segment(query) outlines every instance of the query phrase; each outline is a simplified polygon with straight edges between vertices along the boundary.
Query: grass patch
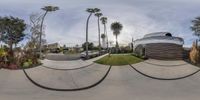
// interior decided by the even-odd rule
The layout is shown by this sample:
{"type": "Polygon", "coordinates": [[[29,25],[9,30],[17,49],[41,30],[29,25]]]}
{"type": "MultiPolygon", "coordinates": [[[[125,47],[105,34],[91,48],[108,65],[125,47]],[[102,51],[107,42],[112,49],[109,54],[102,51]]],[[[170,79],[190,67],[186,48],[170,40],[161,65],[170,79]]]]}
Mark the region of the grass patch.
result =
{"type": "Polygon", "coordinates": [[[97,63],[106,65],[110,65],[117,66],[123,65],[134,64],[142,61],[144,60],[137,57],[133,56],[129,54],[124,55],[122,54],[113,54],[109,57],[108,55],[94,62],[97,63]]]}

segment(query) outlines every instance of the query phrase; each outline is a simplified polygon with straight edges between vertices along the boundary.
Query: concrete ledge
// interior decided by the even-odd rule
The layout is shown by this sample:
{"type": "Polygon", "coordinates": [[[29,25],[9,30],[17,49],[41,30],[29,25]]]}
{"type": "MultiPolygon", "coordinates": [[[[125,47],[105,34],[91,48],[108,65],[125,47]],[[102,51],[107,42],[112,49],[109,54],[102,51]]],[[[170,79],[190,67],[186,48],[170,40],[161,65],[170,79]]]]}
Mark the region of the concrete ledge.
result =
{"type": "Polygon", "coordinates": [[[137,64],[131,65],[132,68],[141,74],[142,74],[148,77],[161,80],[173,80],[185,78],[195,74],[196,73],[200,71],[200,68],[197,67],[189,64],[187,64],[180,66],[168,67],[158,66],[142,62],[137,64]]]}

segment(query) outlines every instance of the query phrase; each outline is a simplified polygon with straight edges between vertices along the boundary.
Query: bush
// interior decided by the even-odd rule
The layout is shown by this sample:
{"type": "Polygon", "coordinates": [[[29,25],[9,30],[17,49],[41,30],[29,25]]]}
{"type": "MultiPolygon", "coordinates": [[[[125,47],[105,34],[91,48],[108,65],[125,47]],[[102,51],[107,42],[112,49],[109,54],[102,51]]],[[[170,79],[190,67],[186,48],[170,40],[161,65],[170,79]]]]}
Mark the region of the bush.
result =
{"type": "Polygon", "coordinates": [[[137,57],[141,59],[145,60],[149,59],[145,56],[142,56],[135,53],[133,53],[130,55],[137,57]]]}
{"type": "Polygon", "coordinates": [[[11,64],[7,67],[10,69],[18,69],[18,68],[17,64],[11,64]]]}
{"type": "Polygon", "coordinates": [[[23,68],[28,68],[30,66],[29,62],[24,62],[23,64],[23,68]]]}
{"type": "Polygon", "coordinates": [[[34,64],[33,63],[31,59],[28,59],[29,66],[30,65],[34,64]]]}
{"type": "Polygon", "coordinates": [[[194,42],[192,48],[190,52],[190,58],[191,62],[195,64],[199,64],[200,62],[200,49],[198,46],[197,48],[197,43],[194,42]]]}

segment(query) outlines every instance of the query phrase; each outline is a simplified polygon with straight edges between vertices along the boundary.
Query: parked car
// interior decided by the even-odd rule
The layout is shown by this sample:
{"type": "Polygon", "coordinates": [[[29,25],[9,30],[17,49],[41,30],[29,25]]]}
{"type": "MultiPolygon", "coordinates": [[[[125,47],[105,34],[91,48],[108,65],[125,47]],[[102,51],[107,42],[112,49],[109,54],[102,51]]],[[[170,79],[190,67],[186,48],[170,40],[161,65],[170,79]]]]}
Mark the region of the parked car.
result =
{"type": "MultiPolygon", "coordinates": [[[[99,54],[99,52],[88,51],[88,57],[90,58],[97,57],[99,54]]],[[[86,51],[85,51],[81,53],[81,58],[86,58],[86,51]]]]}

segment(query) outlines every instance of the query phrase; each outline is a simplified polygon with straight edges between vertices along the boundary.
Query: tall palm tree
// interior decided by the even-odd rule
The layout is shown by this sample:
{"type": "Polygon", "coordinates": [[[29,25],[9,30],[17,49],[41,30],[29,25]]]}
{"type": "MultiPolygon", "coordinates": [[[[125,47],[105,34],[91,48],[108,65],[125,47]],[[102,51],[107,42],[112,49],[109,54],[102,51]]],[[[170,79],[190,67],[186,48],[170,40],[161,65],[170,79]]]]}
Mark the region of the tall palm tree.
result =
{"type": "Polygon", "coordinates": [[[87,17],[86,28],[86,58],[88,58],[88,44],[89,46],[88,41],[88,28],[89,20],[92,14],[100,11],[100,9],[96,8],[87,8],[86,10],[89,14],[88,19],[87,17]]]}
{"type": "Polygon", "coordinates": [[[99,45],[99,51],[101,51],[101,47],[100,34],[100,25],[99,21],[100,17],[104,14],[100,13],[96,13],[95,16],[97,17],[98,27],[98,33],[99,45]]]}
{"type": "Polygon", "coordinates": [[[45,12],[42,18],[40,30],[40,35],[39,40],[40,42],[39,43],[40,57],[41,59],[41,57],[42,51],[41,53],[42,49],[42,45],[41,47],[42,42],[42,38],[43,26],[44,20],[48,12],[51,12],[59,10],[59,7],[55,6],[46,6],[42,8],[41,9],[45,11],[45,12]]]}
{"type": "MultiPolygon", "coordinates": [[[[193,32],[194,30],[194,35],[198,37],[198,41],[200,41],[200,16],[198,17],[197,17],[193,20],[192,21],[193,26],[192,24],[191,29],[193,32]]],[[[197,42],[197,44],[198,44],[198,43],[197,42]]]]}
{"type": "Polygon", "coordinates": [[[106,41],[107,49],[108,51],[108,38],[106,26],[107,21],[107,17],[101,17],[100,21],[101,19],[103,26],[104,24],[104,33],[106,36],[106,41]]]}
{"type": "Polygon", "coordinates": [[[103,48],[105,48],[105,40],[106,36],[104,33],[102,35],[101,33],[102,43],[103,48]]]}
{"type": "Polygon", "coordinates": [[[116,37],[116,48],[118,48],[119,47],[118,42],[118,35],[119,35],[121,30],[122,30],[123,27],[121,23],[119,22],[115,22],[111,24],[111,30],[113,31],[113,35],[117,36],[116,37]]]}
{"type": "MultiPolygon", "coordinates": [[[[1,45],[2,40],[2,36],[3,32],[2,34],[2,28],[0,26],[0,49],[2,47],[2,43],[1,45]]],[[[0,20],[0,25],[2,23],[0,20]]],[[[0,18],[1,18],[1,17],[0,16],[0,18]]]]}

